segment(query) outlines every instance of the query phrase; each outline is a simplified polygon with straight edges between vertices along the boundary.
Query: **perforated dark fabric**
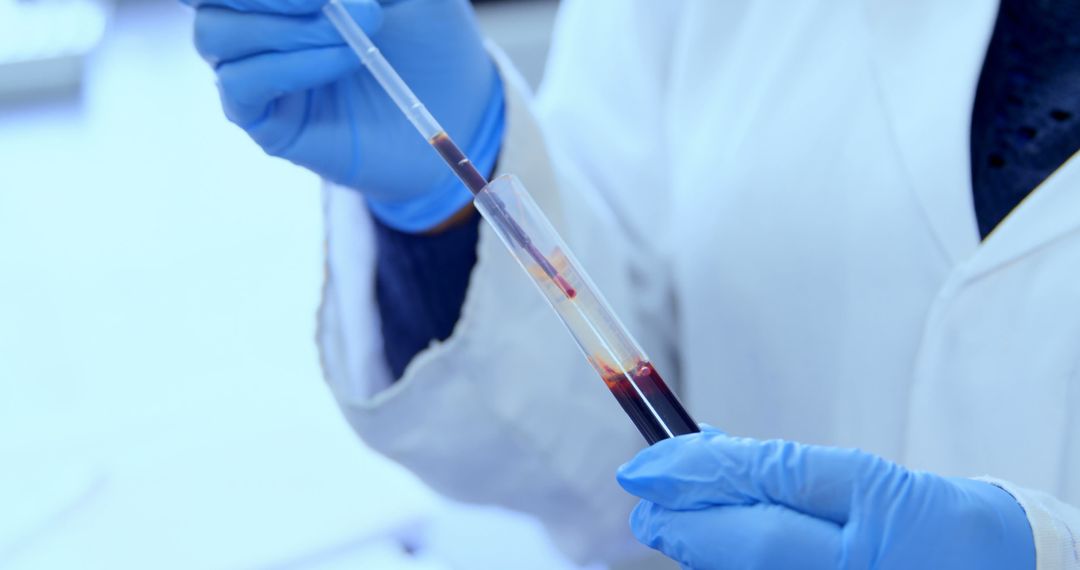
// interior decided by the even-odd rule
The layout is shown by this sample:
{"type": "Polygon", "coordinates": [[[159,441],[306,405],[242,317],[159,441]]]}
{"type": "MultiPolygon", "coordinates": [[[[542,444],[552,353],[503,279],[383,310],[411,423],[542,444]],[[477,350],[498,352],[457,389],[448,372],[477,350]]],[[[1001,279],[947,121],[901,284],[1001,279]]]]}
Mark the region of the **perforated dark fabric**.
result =
{"type": "Polygon", "coordinates": [[[974,206],[980,233],[983,239],[1034,189],[1080,148],[1080,0],[1003,0],[980,78],[972,116],[971,149],[974,206]]]}

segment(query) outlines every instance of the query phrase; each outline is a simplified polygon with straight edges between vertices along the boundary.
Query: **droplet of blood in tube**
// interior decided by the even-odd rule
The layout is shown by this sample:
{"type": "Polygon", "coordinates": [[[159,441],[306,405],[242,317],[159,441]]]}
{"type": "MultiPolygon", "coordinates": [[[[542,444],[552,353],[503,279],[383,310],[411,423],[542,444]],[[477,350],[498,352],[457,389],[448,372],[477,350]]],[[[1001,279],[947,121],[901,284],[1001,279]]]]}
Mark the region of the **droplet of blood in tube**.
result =
{"type": "Polygon", "coordinates": [[[561,275],[556,274],[553,279],[556,284],[564,293],[568,299],[572,299],[576,297],[576,289],[561,275]]]}

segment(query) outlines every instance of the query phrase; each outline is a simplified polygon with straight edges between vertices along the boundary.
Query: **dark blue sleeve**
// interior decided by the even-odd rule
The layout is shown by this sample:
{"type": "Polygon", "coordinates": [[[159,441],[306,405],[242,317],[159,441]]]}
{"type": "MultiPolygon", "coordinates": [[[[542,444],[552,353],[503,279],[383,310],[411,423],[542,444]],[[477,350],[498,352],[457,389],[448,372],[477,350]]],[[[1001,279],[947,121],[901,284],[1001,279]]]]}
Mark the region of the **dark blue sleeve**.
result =
{"type": "Polygon", "coordinates": [[[388,227],[374,217],[376,252],[376,293],[386,360],[395,379],[400,378],[411,359],[434,340],[444,340],[450,335],[460,315],[471,272],[476,262],[480,216],[474,212],[469,220],[436,235],[410,234],[388,227]]]}

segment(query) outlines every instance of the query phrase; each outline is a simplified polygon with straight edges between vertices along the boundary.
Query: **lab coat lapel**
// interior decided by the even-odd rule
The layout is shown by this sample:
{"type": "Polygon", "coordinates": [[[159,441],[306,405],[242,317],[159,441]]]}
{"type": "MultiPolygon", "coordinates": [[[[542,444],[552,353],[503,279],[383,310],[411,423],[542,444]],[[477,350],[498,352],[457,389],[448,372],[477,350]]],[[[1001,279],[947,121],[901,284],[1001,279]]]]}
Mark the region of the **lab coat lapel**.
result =
{"type": "Polygon", "coordinates": [[[947,259],[954,265],[970,256],[979,243],[971,193],[970,152],[970,122],[974,98],[985,52],[997,14],[998,0],[867,0],[867,15],[872,55],[884,104],[889,113],[894,136],[912,187],[947,259]]]}
{"type": "Polygon", "coordinates": [[[1048,178],[1009,214],[986,239],[966,268],[968,278],[973,279],[1033,251],[1070,231],[1080,228],[1080,153],[1076,153],[1048,178]]]}

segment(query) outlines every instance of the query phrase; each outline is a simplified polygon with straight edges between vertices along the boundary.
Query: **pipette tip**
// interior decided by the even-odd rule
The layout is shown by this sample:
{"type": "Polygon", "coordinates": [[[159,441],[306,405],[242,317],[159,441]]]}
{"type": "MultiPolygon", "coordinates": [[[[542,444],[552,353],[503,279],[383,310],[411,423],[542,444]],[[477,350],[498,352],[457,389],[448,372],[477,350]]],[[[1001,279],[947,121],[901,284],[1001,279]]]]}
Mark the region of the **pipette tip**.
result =
{"type": "Polygon", "coordinates": [[[576,290],[566,278],[559,274],[555,274],[552,279],[557,286],[565,295],[569,299],[574,299],[577,294],[576,290]]]}

